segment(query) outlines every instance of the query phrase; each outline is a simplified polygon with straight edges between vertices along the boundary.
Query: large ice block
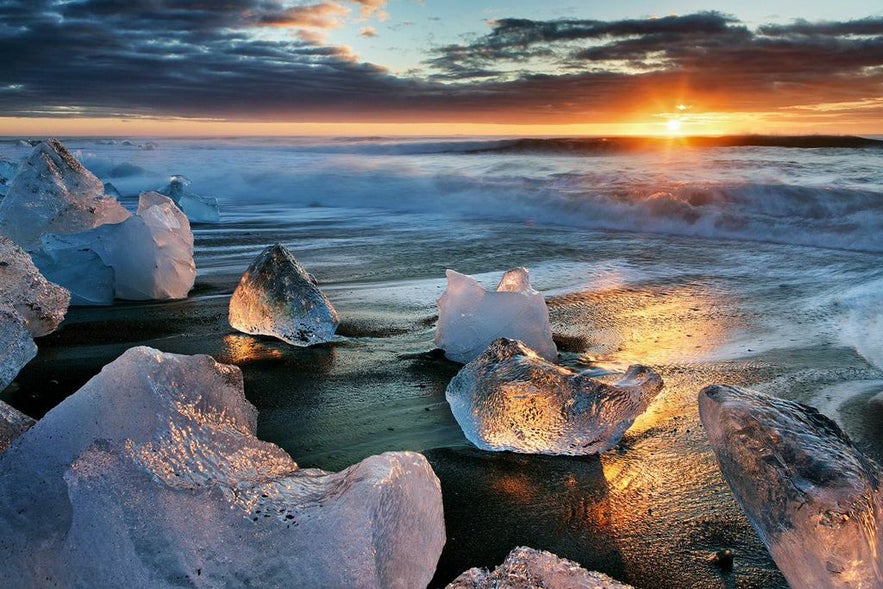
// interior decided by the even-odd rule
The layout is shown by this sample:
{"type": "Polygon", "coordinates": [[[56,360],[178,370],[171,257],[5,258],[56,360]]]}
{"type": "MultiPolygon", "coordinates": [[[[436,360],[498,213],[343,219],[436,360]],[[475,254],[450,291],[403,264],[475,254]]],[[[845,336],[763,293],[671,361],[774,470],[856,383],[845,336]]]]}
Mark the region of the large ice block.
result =
{"type": "Polygon", "coordinates": [[[438,347],[444,349],[447,359],[466,364],[483,352],[492,341],[502,337],[520,340],[542,357],[551,361],[557,359],[557,350],[552,338],[548,309],[542,294],[534,290],[530,285],[528,270],[524,268],[516,268],[505,272],[495,292],[488,292],[471,277],[450,270],[446,271],[447,287],[438,301],[439,317],[435,335],[435,342],[438,347]]]}
{"type": "Polygon", "coordinates": [[[448,585],[445,589],[537,589],[541,588],[556,589],[634,589],[629,585],[623,584],[602,573],[588,571],[575,562],[561,558],[552,553],[522,546],[514,549],[509,553],[503,563],[491,571],[480,568],[473,568],[464,572],[448,585]]]}
{"type": "Polygon", "coordinates": [[[306,346],[329,341],[333,336],[339,322],[338,314],[329,300],[316,285],[310,275],[284,246],[277,244],[264,249],[244,273],[230,300],[228,317],[230,325],[235,329],[245,333],[274,336],[293,345],[306,346]]]}
{"type": "Polygon", "coordinates": [[[791,587],[812,589],[883,587],[883,538],[880,533],[881,503],[878,489],[883,473],[875,463],[858,451],[837,425],[812,407],[736,387],[714,385],[699,392],[699,414],[720,468],[735,497],[791,587]]]}
{"type": "Polygon", "coordinates": [[[546,361],[520,341],[502,338],[493,342],[484,353],[461,369],[446,388],[446,398],[467,439],[480,448],[487,450],[542,454],[581,455],[604,452],[617,444],[638,415],[644,412],[663,386],[662,379],[650,369],[642,366],[631,366],[621,381],[612,385],[581,375],[546,361]]]}
{"type": "Polygon", "coordinates": [[[103,225],[92,230],[76,234],[44,236],[41,248],[35,254],[35,260],[41,270],[71,290],[76,304],[109,304],[113,298],[136,300],[156,300],[185,298],[195,282],[196,271],[193,255],[193,236],[187,218],[169,198],[154,192],[140,194],[137,214],[121,223],[103,225]],[[112,292],[107,288],[112,283],[112,292]]]}
{"type": "Polygon", "coordinates": [[[9,307],[0,305],[0,391],[6,388],[15,378],[23,366],[36,356],[37,348],[25,323],[16,311],[9,307]]]}
{"type": "MultiPolygon", "coordinates": [[[[0,453],[4,452],[15,439],[36,423],[33,419],[0,400],[0,453]]],[[[1,390],[3,385],[0,385],[1,390]]]]}
{"type": "Polygon", "coordinates": [[[85,231],[106,223],[119,223],[128,218],[131,214],[114,199],[106,196],[102,182],[90,172],[56,139],[49,139],[37,144],[28,158],[19,166],[16,174],[9,185],[7,194],[0,204],[0,231],[24,248],[29,250],[39,245],[40,235],[47,233],[75,233],[85,231]]]}
{"type": "Polygon", "coordinates": [[[130,349],[46,415],[0,457],[0,586],[8,588],[45,586],[157,588],[187,586],[210,587],[425,587],[432,577],[445,539],[440,485],[424,456],[406,451],[373,456],[339,473],[300,468],[280,447],[255,439],[257,410],[245,399],[240,369],[217,363],[208,356],[181,356],[141,347],[130,349]]]}
{"type": "Polygon", "coordinates": [[[203,196],[189,190],[190,180],[181,175],[172,175],[168,185],[157,191],[172,199],[182,210],[192,223],[218,223],[220,219],[218,202],[216,198],[203,196]]]}
{"type": "Polygon", "coordinates": [[[6,306],[13,309],[19,315],[32,336],[37,337],[53,332],[63,320],[67,311],[71,295],[66,289],[46,280],[34,264],[30,256],[10,240],[0,236],[0,306],[6,306]]]}

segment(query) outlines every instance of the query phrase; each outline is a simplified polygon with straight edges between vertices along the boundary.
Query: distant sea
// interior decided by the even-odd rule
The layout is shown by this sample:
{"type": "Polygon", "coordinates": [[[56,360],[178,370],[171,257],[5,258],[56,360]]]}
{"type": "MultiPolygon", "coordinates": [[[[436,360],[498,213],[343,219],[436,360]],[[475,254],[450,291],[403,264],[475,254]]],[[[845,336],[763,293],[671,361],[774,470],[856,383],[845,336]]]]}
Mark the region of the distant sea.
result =
{"type": "MultiPolygon", "coordinates": [[[[516,544],[549,550],[640,587],[786,587],[725,485],[698,420],[695,394],[708,383],[731,383],[811,404],[840,423],[861,449],[883,460],[883,410],[867,401],[883,388],[883,142],[832,137],[680,139],[377,138],[68,139],[64,142],[100,179],[113,185],[132,208],[138,192],[163,187],[173,173],[189,177],[191,190],[220,200],[221,224],[194,226],[198,278],[190,299],[167,303],[121,303],[113,307],[72,309],[61,331],[38,341],[40,353],[2,397],[35,417],[41,415],[128,347],[144,343],[170,352],[207,353],[244,369],[247,396],[260,409],[259,436],[285,448],[299,464],[337,470],[381,450],[408,449],[425,452],[442,481],[449,539],[434,583],[441,586],[467,567],[497,565],[516,544]],[[650,364],[662,374],[667,387],[617,448],[597,459],[483,453],[469,446],[447,408],[443,390],[458,368],[431,354],[436,300],[443,290],[446,267],[474,276],[489,287],[512,266],[528,266],[534,287],[546,295],[562,365],[613,379],[633,363],[650,364]],[[283,242],[318,280],[342,316],[339,342],[305,350],[232,332],[226,323],[226,303],[243,270],[264,246],[283,242]],[[733,572],[720,571],[708,559],[724,547],[736,554],[733,572]]],[[[0,140],[0,158],[18,161],[31,151],[12,140],[0,140]]]]}

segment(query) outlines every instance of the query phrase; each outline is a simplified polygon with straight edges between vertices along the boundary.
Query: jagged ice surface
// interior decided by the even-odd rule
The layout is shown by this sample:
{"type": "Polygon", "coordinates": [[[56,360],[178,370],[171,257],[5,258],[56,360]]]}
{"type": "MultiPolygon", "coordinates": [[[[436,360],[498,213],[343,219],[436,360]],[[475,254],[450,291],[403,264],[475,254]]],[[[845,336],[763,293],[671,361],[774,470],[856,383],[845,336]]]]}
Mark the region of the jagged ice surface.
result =
{"type": "Polygon", "coordinates": [[[254,438],[257,412],[244,396],[239,368],[216,363],[209,356],[181,356],[142,347],[130,349],[26,432],[0,458],[0,584],[10,588],[49,585],[103,587],[243,586],[260,587],[424,587],[431,579],[445,540],[440,485],[427,461],[417,453],[399,452],[373,456],[339,473],[300,468],[280,448],[254,438]]]}
{"type": "Polygon", "coordinates": [[[181,175],[172,175],[168,185],[157,191],[172,199],[182,210],[192,223],[216,223],[220,222],[219,206],[216,198],[199,195],[189,190],[190,180],[181,175]]]}
{"type": "Polygon", "coordinates": [[[13,309],[0,305],[0,391],[6,388],[15,378],[23,366],[36,356],[37,348],[23,320],[13,309]]]}
{"type": "Polygon", "coordinates": [[[70,294],[66,289],[46,280],[34,264],[30,256],[10,240],[0,236],[0,306],[6,306],[17,312],[32,336],[37,337],[53,332],[64,319],[70,299],[70,294]]]}
{"type": "Polygon", "coordinates": [[[464,572],[448,585],[445,589],[536,589],[540,588],[553,589],[634,589],[629,585],[623,584],[602,573],[588,571],[575,562],[561,558],[552,553],[522,546],[514,549],[509,553],[503,563],[491,571],[480,568],[473,568],[464,572]]]}
{"type": "Polygon", "coordinates": [[[28,158],[19,166],[16,174],[9,186],[7,194],[0,204],[0,230],[25,249],[31,249],[39,245],[40,235],[47,233],[78,233],[106,223],[120,223],[131,215],[116,200],[105,196],[103,183],[90,172],[56,139],[49,139],[36,145],[28,158]]]}
{"type": "Polygon", "coordinates": [[[33,419],[17,410],[4,402],[0,400],[0,453],[6,450],[13,441],[36,423],[33,419]]]}
{"type": "Polygon", "coordinates": [[[228,317],[230,325],[235,329],[245,333],[274,336],[293,345],[306,346],[329,341],[333,336],[339,322],[338,314],[329,300],[314,283],[310,275],[284,246],[277,244],[264,249],[244,273],[230,300],[228,317]]]}
{"type": "Polygon", "coordinates": [[[705,430],[727,483],[778,566],[792,587],[853,589],[883,586],[883,539],[880,532],[881,504],[878,486],[882,474],[879,467],[857,449],[835,423],[811,407],[736,387],[714,385],[699,392],[699,413],[705,430]]]}
{"type": "Polygon", "coordinates": [[[546,361],[519,341],[502,338],[493,342],[484,353],[461,369],[446,388],[446,398],[456,419],[468,440],[480,448],[488,450],[543,454],[582,455],[603,452],[617,444],[638,415],[644,412],[663,385],[661,378],[649,368],[632,365],[621,381],[612,385],[578,374],[546,361]]]}
{"type": "Polygon", "coordinates": [[[505,272],[495,292],[488,292],[471,277],[450,270],[446,270],[447,288],[438,301],[439,317],[435,335],[435,342],[438,347],[444,349],[447,359],[466,364],[483,352],[493,340],[504,337],[519,340],[549,361],[557,359],[557,350],[553,341],[548,311],[543,295],[531,287],[527,268],[516,268],[505,272]]]}
{"type": "Polygon", "coordinates": [[[187,218],[170,199],[154,191],[140,194],[137,214],[121,223],[103,225],[93,230],[72,235],[53,235],[43,237],[41,249],[35,252],[35,261],[43,272],[70,289],[77,304],[110,304],[114,298],[138,300],[184,299],[195,282],[196,271],[193,255],[193,236],[187,218]]]}

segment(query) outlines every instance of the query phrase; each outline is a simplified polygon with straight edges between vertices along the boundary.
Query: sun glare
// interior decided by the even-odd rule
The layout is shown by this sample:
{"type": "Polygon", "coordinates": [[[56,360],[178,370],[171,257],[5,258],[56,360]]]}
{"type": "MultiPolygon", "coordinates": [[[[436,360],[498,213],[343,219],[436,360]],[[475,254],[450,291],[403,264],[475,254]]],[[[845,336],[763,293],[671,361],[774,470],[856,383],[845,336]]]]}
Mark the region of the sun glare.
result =
{"type": "Polygon", "coordinates": [[[666,124],[667,130],[670,134],[674,134],[678,133],[681,129],[681,121],[678,119],[669,119],[666,124]]]}

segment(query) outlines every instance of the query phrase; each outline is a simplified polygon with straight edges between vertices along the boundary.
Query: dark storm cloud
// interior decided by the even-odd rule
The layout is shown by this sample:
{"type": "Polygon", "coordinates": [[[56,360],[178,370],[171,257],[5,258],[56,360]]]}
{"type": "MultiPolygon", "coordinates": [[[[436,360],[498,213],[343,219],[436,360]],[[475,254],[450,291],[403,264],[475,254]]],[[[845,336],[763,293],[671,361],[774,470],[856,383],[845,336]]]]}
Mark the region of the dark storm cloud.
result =
{"type": "Polygon", "coordinates": [[[392,120],[409,117],[433,120],[469,119],[486,122],[556,122],[578,115],[613,113],[637,106],[649,95],[662,95],[674,89],[701,93],[720,108],[746,109],[868,99],[883,96],[883,19],[765,26],[752,31],[733,18],[716,12],[651,19],[611,21],[502,19],[492,22],[490,32],[468,43],[437,48],[426,64],[434,74],[429,79],[394,76],[378,66],[358,62],[347,49],[318,43],[315,32],[334,27],[348,7],[363,17],[381,15],[385,0],[322,0],[298,6],[279,0],[83,0],[63,3],[52,0],[0,0],[0,114],[8,116],[65,115],[73,105],[88,113],[294,120],[392,120]],[[283,36],[254,35],[283,27],[283,36]]]}

